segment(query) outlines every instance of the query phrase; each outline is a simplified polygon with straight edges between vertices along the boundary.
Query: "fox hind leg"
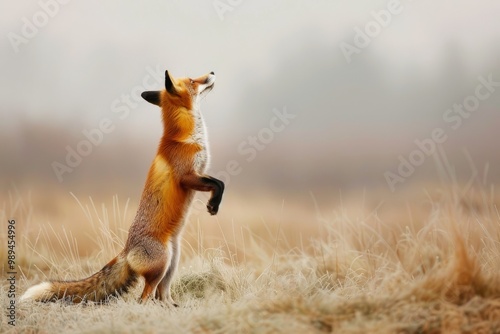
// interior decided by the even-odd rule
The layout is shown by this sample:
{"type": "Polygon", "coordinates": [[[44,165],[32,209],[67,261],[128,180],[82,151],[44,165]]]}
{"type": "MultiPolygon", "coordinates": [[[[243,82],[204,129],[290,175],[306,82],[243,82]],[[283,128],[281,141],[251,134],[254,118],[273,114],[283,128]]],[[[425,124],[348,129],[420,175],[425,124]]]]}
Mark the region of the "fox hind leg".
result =
{"type": "Polygon", "coordinates": [[[143,274],[145,281],[145,285],[142,293],[140,298],[140,302],[142,303],[146,302],[149,297],[157,293],[158,286],[164,277],[167,270],[168,264],[166,260],[162,264],[152,268],[143,274]]]}
{"type": "Polygon", "coordinates": [[[137,247],[129,252],[127,256],[127,261],[132,269],[145,279],[145,283],[143,291],[139,300],[142,303],[146,302],[150,296],[155,294],[158,285],[164,276],[168,268],[168,266],[171,260],[172,252],[162,246],[152,243],[146,246],[137,247]]]}
{"type": "Polygon", "coordinates": [[[178,266],[181,251],[180,246],[180,242],[179,237],[175,237],[170,243],[172,256],[165,275],[158,285],[156,292],[155,298],[162,301],[166,301],[178,308],[178,306],[171,297],[171,293],[170,289],[173,277],[175,273],[178,266]]]}

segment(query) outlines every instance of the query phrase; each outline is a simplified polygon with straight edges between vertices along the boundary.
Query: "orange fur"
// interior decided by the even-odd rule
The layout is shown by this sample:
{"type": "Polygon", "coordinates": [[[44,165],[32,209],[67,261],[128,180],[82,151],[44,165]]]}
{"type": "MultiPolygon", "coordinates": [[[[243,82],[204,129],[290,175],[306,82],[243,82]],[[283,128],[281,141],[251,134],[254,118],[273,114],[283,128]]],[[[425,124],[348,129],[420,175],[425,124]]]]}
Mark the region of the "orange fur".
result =
{"type": "Polygon", "coordinates": [[[197,108],[199,95],[211,89],[215,80],[213,73],[194,79],[186,78],[174,80],[166,71],[165,76],[165,91],[145,92],[141,95],[149,102],[161,107],[164,132],[160,142],[156,156],[149,170],[144,189],[136,216],[131,226],[124,250],[100,271],[89,278],[77,281],[53,281],[40,284],[29,289],[24,295],[25,299],[48,301],[64,298],[76,303],[87,300],[104,301],[110,296],[126,292],[136,281],[137,276],[145,279],[145,286],[140,298],[143,303],[153,294],[159,299],[175,305],[170,294],[170,285],[178,263],[180,252],[180,235],[195,191],[210,191],[212,195],[206,207],[212,215],[217,213],[224,189],[224,185],[221,181],[204,174],[208,161],[207,146],[202,116],[197,108]]]}

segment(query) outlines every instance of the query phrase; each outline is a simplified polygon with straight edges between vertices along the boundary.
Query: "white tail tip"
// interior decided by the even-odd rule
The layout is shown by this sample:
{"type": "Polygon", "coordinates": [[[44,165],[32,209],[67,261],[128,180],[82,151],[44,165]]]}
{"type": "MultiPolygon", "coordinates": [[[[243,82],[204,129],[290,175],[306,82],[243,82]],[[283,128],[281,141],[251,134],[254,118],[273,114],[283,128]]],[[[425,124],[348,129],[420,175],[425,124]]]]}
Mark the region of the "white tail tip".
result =
{"type": "Polygon", "coordinates": [[[45,296],[51,292],[52,284],[49,282],[44,282],[39,284],[38,284],[29,288],[20,298],[19,301],[21,302],[29,300],[37,300],[41,299],[45,296]]]}

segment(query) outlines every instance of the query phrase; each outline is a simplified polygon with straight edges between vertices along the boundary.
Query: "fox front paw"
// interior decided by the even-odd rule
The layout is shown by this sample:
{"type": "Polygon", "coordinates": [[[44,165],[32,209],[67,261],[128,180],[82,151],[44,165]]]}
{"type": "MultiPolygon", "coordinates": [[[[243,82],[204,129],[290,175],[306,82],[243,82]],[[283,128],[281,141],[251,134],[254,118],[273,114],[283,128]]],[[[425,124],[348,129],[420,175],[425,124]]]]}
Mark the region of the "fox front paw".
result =
{"type": "Polygon", "coordinates": [[[209,201],[207,205],[208,212],[212,215],[216,215],[217,214],[219,209],[219,205],[220,203],[209,201]]]}

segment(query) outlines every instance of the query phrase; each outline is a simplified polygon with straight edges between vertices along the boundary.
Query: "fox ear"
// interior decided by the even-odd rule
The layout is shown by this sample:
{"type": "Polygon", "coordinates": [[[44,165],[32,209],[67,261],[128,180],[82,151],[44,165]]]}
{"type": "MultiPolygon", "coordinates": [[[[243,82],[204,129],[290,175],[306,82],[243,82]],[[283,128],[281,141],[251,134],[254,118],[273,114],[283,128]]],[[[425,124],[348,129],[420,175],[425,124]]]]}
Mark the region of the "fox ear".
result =
{"type": "Polygon", "coordinates": [[[171,94],[177,94],[175,87],[170,76],[168,72],[168,70],[166,70],[165,73],[165,87],[167,91],[171,94]]]}
{"type": "Polygon", "coordinates": [[[160,106],[161,99],[160,96],[160,91],[146,91],[141,94],[141,95],[147,102],[160,106]]]}

